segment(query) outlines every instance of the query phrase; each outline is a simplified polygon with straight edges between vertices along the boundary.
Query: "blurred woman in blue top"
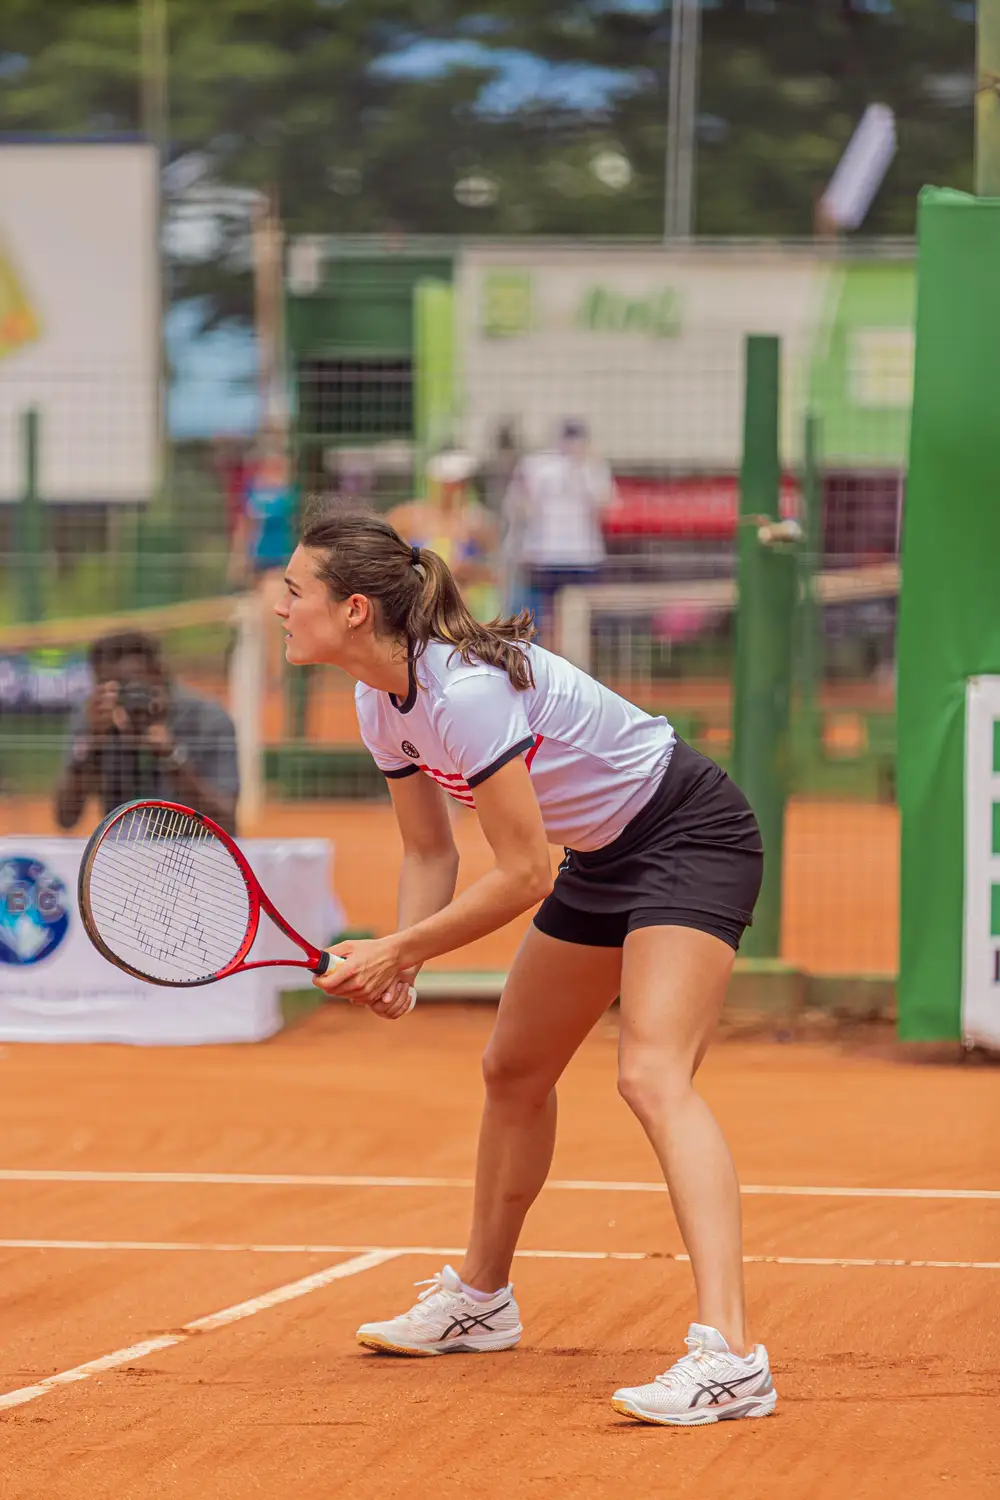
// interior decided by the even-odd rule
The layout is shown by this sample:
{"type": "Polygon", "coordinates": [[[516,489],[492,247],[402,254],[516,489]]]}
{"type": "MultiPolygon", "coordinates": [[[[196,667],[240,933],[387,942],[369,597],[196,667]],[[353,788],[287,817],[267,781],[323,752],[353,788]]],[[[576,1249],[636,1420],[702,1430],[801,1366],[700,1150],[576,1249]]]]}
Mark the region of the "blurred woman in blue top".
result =
{"type": "Polygon", "coordinates": [[[296,544],[295,525],[298,506],[298,494],[289,459],[282,445],[268,443],[252,468],[246,495],[246,513],[250,526],[248,540],[248,554],[253,571],[258,574],[284,568],[287,559],[296,544]]]}

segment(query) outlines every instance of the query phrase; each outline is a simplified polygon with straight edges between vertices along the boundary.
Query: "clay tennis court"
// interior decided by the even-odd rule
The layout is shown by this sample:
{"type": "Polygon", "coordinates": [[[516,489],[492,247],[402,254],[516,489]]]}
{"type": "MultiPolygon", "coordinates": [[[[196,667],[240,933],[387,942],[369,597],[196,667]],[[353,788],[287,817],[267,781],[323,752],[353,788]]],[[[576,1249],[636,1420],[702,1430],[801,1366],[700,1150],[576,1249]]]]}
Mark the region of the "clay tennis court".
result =
{"type": "Polygon", "coordinates": [[[723,1042],[710,1054],[701,1082],[733,1143],[745,1189],[747,1271],[757,1336],[768,1342],[781,1400],[771,1419],[676,1431],[629,1423],[607,1404],[614,1386],[646,1379],[672,1361],[694,1308],[679,1235],[638,1127],[614,1092],[615,1014],[601,1023],[567,1074],[553,1181],[530,1216],[515,1272],[527,1333],[519,1349],[502,1355],[404,1362],[359,1351],[352,1339],[357,1322],[407,1306],[412,1283],[459,1255],[467,1221],[480,1091],[477,1060],[492,1020],[488,1008],[425,1007],[395,1026],[337,1004],[264,1046],[190,1051],[16,1046],[0,1054],[0,1254],[4,1307],[0,1362],[0,1491],[5,1497],[247,1497],[511,1496],[767,1495],[773,1499],[996,1494],[1000,1478],[998,1290],[1000,1286],[1000,1178],[994,1145],[1000,1110],[994,1069],[897,1061],[889,1049],[723,1042]]]}

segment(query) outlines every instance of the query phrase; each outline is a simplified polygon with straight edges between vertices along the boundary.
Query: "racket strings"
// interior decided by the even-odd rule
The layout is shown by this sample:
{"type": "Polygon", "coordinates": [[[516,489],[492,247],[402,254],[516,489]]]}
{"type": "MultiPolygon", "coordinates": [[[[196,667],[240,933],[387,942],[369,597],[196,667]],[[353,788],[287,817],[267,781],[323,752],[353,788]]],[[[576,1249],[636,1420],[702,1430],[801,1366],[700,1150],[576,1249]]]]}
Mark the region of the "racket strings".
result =
{"type": "Polygon", "coordinates": [[[156,806],[133,809],[113,824],[94,855],[89,877],[91,914],[100,937],[113,954],[149,978],[187,984],[211,978],[234,959],[245,942],[251,918],[251,903],[243,873],[225,844],[195,817],[156,806]]]}
{"type": "MultiPolygon", "coordinates": [[[[192,858],[189,865],[180,869],[171,868],[163,862],[143,871],[143,884],[137,887],[135,878],[138,873],[138,859],[121,860],[108,852],[102,863],[102,895],[105,903],[119,900],[111,914],[116,917],[155,906],[169,913],[170,908],[189,897],[196,880],[199,891],[216,898],[221,892],[212,888],[212,883],[207,879],[203,861],[198,866],[192,858]]],[[[224,916],[220,919],[215,908],[197,910],[195,915],[206,933],[228,941],[232,928],[231,921],[224,916]]],[[[92,904],[96,901],[92,879],[91,896],[92,904]]]]}
{"type": "MultiPolygon", "coordinates": [[[[245,886],[228,850],[212,833],[194,819],[173,821],[168,829],[142,827],[134,839],[125,841],[127,857],[123,858],[114,846],[123,842],[117,827],[114,844],[102,845],[107,867],[115,869],[125,891],[129,890],[129,877],[136,873],[136,844],[152,842],[157,853],[154,874],[157,878],[144,886],[137,898],[141,905],[155,899],[159,905],[167,907],[197,891],[215,900],[216,906],[201,909],[196,915],[207,932],[228,936],[232,929],[224,904],[218,898],[228,896],[234,885],[234,873],[238,878],[237,889],[245,896],[245,886]],[[213,913],[222,914],[222,922],[213,920],[213,913]],[[164,837],[172,841],[164,844],[154,842],[164,837]],[[217,873],[222,879],[212,879],[217,873]]],[[[248,912],[249,901],[243,901],[239,910],[248,912]]],[[[144,809],[140,815],[148,822],[149,810],[144,809]]],[[[150,870],[142,871],[148,880],[150,870]]],[[[144,849],[142,859],[148,859],[144,849]]]]}
{"type": "MultiPolygon", "coordinates": [[[[238,919],[228,931],[204,920],[204,915],[183,890],[156,893],[150,890],[133,893],[128,879],[119,879],[107,902],[94,901],[94,913],[98,927],[108,946],[119,956],[154,977],[190,980],[214,974],[236,955],[246,930],[246,920],[238,919]]],[[[146,880],[155,885],[156,868],[148,870],[146,880]]]]}
{"type": "Polygon", "coordinates": [[[247,931],[248,903],[237,891],[235,907],[211,919],[203,902],[212,900],[218,913],[219,889],[211,890],[199,881],[198,866],[204,869],[204,861],[192,861],[187,880],[166,872],[153,860],[146,859],[124,866],[118,860],[102,869],[103,887],[99,893],[92,892],[92,908],[98,929],[108,946],[122,958],[154,977],[190,980],[209,976],[227,965],[237,954],[247,931]]]}
{"type": "Polygon", "coordinates": [[[182,941],[192,942],[199,934],[205,938],[206,950],[221,943],[233,955],[239,946],[246,929],[245,920],[236,927],[237,942],[233,944],[234,928],[230,922],[221,922],[208,916],[204,910],[193,908],[183,933],[175,933],[177,913],[188,899],[190,883],[170,877],[157,888],[155,868],[148,872],[144,886],[135,890],[135,865],[114,865],[109,860],[103,873],[106,879],[113,872],[116,884],[109,883],[100,900],[92,893],[92,906],[102,933],[104,921],[116,926],[126,920],[135,925],[133,936],[136,942],[148,952],[175,950],[182,941]]]}

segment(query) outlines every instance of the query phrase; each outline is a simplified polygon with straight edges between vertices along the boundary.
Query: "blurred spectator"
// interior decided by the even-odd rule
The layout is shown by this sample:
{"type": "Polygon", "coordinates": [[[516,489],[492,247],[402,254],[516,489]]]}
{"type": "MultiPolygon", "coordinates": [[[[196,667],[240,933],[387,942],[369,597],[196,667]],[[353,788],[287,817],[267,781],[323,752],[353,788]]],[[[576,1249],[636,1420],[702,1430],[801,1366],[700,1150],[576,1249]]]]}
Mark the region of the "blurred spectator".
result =
{"type": "Polygon", "coordinates": [[[239,438],[221,436],[212,441],[212,462],[225,499],[226,511],[227,536],[232,549],[241,532],[246,508],[246,490],[250,472],[245,444],[239,438]]]}
{"type": "Polygon", "coordinates": [[[230,584],[242,588],[276,570],[282,572],[295,544],[298,493],[283,433],[269,429],[261,432],[252,454],[241,453],[238,460],[224,445],[217,445],[216,467],[226,493],[231,553],[229,571],[230,584]]]}
{"type": "Polygon", "coordinates": [[[263,434],[246,486],[246,523],[245,540],[251,571],[258,577],[277,570],[282,573],[296,543],[295,528],[298,504],[297,488],[283,435],[275,432],[263,434]]]}
{"type": "Polygon", "coordinates": [[[54,795],[55,819],[66,831],[76,826],[90,797],[98,799],[102,815],[134,798],[167,797],[192,806],[234,833],[238,784],[236,739],[232,721],[221,705],[173,682],[166,673],[157,641],[137,631],[104,636],[91,645],[89,657],[95,683],[91,695],[72,715],[68,750],[54,795]]]}
{"type": "Polygon", "coordinates": [[[293,465],[287,450],[287,436],[281,429],[269,427],[261,431],[248,471],[245,510],[235,550],[242,558],[242,584],[252,584],[265,628],[266,656],[264,666],[267,689],[279,686],[284,672],[284,647],[280,632],[273,630],[273,609],[282,591],[284,570],[296,544],[299,494],[293,465]]]}
{"type": "Polygon", "coordinates": [[[429,493],[427,500],[414,500],[395,507],[385,518],[409,543],[434,550],[447,562],[459,584],[470,608],[480,618],[492,617],[497,611],[496,563],[499,529],[496,520],[469,492],[469,483],[478,468],[475,458],[464,450],[448,449],[433,456],[427,466],[429,493]]]}
{"type": "Polygon", "coordinates": [[[509,604],[532,607],[544,636],[551,638],[555,595],[565,585],[592,581],[607,557],[600,519],[616,495],[610,466],[590,450],[586,425],[581,421],[568,419],[562,423],[556,448],[524,456],[514,472],[504,503],[507,526],[507,549],[519,579],[509,604]]]}
{"type": "Polygon", "coordinates": [[[504,421],[497,426],[494,437],[493,448],[487,461],[484,479],[484,498],[487,508],[498,517],[503,515],[504,500],[521,456],[516,427],[512,421],[504,421]]]}
{"type": "Polygon", "coordinates": [[[376,463],[369,449],[343,449],[334,456],[338,498],[353,510],[368,509],[373,504],[378,478],[376,463]]]}

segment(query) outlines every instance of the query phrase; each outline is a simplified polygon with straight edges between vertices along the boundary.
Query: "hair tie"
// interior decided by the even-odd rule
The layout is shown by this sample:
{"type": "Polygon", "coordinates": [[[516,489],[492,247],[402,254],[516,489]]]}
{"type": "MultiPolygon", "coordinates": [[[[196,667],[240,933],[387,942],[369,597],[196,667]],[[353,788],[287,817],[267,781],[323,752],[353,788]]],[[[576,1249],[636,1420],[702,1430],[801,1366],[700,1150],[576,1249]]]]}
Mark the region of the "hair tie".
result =
{"type": "Polygon", "coordinates": [[[411,565],[415,568],[420,565],[421,558],[420,556],[421,550],[419,546],[413,545],[411,548],[411,565]]]}

